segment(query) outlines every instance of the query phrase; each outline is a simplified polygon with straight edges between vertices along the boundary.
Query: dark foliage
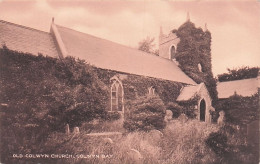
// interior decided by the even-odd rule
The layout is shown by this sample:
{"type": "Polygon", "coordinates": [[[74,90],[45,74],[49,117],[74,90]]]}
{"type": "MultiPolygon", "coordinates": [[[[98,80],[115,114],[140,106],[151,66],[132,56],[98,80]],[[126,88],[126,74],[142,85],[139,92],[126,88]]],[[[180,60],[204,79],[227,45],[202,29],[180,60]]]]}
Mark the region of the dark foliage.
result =
{"type": "Polygon", "coordinates": [[[131,131],[148,131],[154,129],[162,129],[164,128],[166,124],[164,120],[164,118],[166,111],[163,101],[158,97],[157,96],[154,96],[150,97],[141,97],[134,101],[129,102],[127,109],[129,109],[123,125],[126,130],[131,131]]]}
{"type": "Polygon", "coordinates": [[[173,118],[177,118],[182,114],[184,109],[182,109],[184,108],[176,103],[171,102],[169,103],[168,103],[166,108],[167,110],[171,110],[173,114],[172,117],[173,118]]]}
{"type": "Polygon", "coordinates": [[[206,142],[205,140],[207,146],[212,149],[215,154],[217,155],[217,159],[216,163],[221,163],[225,164],[234,163],[239,164],[248,163],[257,164],[258,162],[259,150],[257,150],[250,145],[248,145],[245,141],[245,136],[239,131],[228,124],[224,126],[217,132],[212,132],[206,140],[206,142]]]}
{"type": "Polygon", "coordinates": [[[177,47],[176,59],[180,64],[180,68],[189,76],[196,82],[199,83],[204,82],[206,86],[209,91],[210,95],[213,100],[213,105],[215,105],[217,98],[216,81],[213,76],[212,70],[211,59],[211,35],[209,31],[204,31],[200,28],[196,28],[194,24],[188,21],[183,24],[178,30],[174,30],[180,39],[180,41],[177,47]],[[201,72],[199,69],[198,64],[202,65],[201,66],[201,72]]]}
{"type": "Polygon", "coordinates": [[[216,107],[216,111],[218,111],[218,112],[222,110],[225,111],[225,117],[227,122],[238,125],[245,125],[252,121],[257,120],[259,117],[259,94],[256,94],[251,97],[243,97],[236,94],[227,99],[221,100],[218,103],[216,107]]]}
{"type": "Polygon", "coordinates": [[[105,110],[107,101],[108,90],[102,81],[99,80],[95,72],[83,61],[72,58],[66,58],[62,61],[48,57],[38,56],[10,51],[5,47],[0,50],[0,84],[1,106],[1,147],[1,157],[3,158],[1,162],[5,162],[10,157],[11,153],[26,153],[37,152],[49,134],[55,131],[64,131],[65,124],[69,123],[71,127],[78,126],[83,122],[92,120],[94,118],[104,117],[106,113],[105,110]]]}
{"type": "Polygon", "coordinates": [[[206,142],[207,146],[209,146],[217,155],[221,156],[228,155],[227,144],[227,136],[219,132],[214,132],[216,133],[211,133],[207,139],[206,142]]]}
{"type": "Polygon", "coordinates": [[[218,75],[218,80],[221,82],[228,81],[239,80],[243,79],[256,78],[258,74],[259,70],[259,68],[257,67],[253,67],[251,68],[247,66],[245,67],[238,68],[232,69],[227,69],[228,71],[228,73],[225,73],[218,75]]]}
{"type": "Polygon", "coordinates": [[[112,121],[120,119],[121,116],[119,112],[115,111],[111,112],[108,112],[105,117],[105,120],[112,121]]]}
{"type": "Polygon", "coordinates": [[[197,96],[195,96],[195,97],[189,100],[185,101],[183,101],[179,102],[179,105],[182,106],[182,113],[186,115],[188,118],[192,119],[196,118],[198,113],[198,109],[196,109],[196,105],[197,107],[199,97],[197,96]]]}

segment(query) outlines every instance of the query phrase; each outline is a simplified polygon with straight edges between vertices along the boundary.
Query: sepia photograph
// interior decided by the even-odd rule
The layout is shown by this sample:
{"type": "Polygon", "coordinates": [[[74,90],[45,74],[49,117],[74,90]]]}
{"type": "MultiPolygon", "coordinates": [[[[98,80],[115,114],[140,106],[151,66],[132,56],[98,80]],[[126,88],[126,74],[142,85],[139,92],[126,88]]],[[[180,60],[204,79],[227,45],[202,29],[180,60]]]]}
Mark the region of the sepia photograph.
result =
{"type": "Polygon", "coordinates": [[[260,0],[190,0],[76,0],[0,0],[0,164],[260,164],[259,153],[260,67],[260,0]]]}

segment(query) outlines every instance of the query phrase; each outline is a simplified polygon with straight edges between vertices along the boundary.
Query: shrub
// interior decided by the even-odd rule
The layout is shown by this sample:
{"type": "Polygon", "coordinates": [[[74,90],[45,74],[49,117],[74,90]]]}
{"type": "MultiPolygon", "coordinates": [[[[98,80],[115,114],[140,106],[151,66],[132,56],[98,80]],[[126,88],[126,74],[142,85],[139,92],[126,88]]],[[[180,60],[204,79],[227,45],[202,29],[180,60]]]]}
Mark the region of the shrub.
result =
{"type": "Polygon", "coordinates": [[[257,92],[256,94],[250,97],[243,97],[239,95],[235,94],[227,99],[221,100],[218,103],[216,107],[216,111],[218,111],[218,112],[222,110],[225,111],[225,118],[228,123],[230,123],[240,125],[244,125],[248,124],[248,123],[258,119],[259,117],[259,95],[257,92]]]}
{"type": "Polygon", "coordinates": [[[177,104],[178,103],[171,102],[169,103],[168,103],[166,108],[167,110],[171,110],[173,114],[172,117],[173,118],[178,118],[181,114],[182,112],[183,114],[183,107],[177,104]]]}
{"type": "Polygon", "coordinates": [[[4,110],[0,111],[1,119],[1,146],[6,148],[1,150],[2,162],[6,162],[13,152],[25,153],[36,152],[50,134],[54,131],[62,131],[68,122],[72,127],[79,126],[82,122],[89,121],[95,118],[104,117],[107,99],[108,90],[102,82],[98,78],[92,67],[88,65],[83,61],[74,59],[70,57],[66,58],[62,61],[54,58],[30,55],[9,50],[5,47],[0,50],[0,84],[1,103],[7,104],[4,110]]]}
{"type": "Polygon", "coordinates": [[[165,124],[164,118],[166,111],[164,104],[161,99],[157,96],[154,96],[150,97],[141,97],[134,101],[130,102],[128,107],[129,109],[129,113],[126,117],[125,121],[124,122],[124,128],[130,131],[140,130],[147,131],[154,129],[162,129],[164,128],[166,123],[165,124]]]}
{"type": "Polygon", "coordinates": [[[183,106],[182,114],[183,112],[188,118],[192,119],[196,118],[196,117],[198,113],[197,111],[199,111],[196,108],[197,103],[199,99],[198,95],[197,97],[196,95],[195,97],[186,101],[182,101],[178,103],[182,106],[183,106]]]}
{"type": "Polygon", "coordinates": [[[245,137],[241,132],[240,130],[234,129],[232,125],[230,124],[226,124],[226,125],[222,127],[219,131],[211,133],[205,142],[210,149],[214,151],[214,152],[217,156],[216,161],[218,163],[250,163],[255,164],[253,163],[258,163],[258,160],[259,150],[256,150],[251,146],[246,143],[245,137]]]}
{"type": "Polygon", "coordinates": [[[112,121],[117,120],[121,118],[121,114],[119,112],[115,111],[111,112],[108,112],[105,117],[105,120],[112,121]]]}

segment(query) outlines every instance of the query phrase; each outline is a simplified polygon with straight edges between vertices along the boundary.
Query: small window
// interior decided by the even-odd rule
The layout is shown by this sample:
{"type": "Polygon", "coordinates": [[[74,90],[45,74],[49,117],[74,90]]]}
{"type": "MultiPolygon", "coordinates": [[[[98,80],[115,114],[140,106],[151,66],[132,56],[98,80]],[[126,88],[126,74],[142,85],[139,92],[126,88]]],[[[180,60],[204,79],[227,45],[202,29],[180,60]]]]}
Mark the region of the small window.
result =
{"type": "Polygon", "coordinates": [[[176,56],[176,50],[175,46],[171,46],[170,53],[170,59],[174,59],[176,56]]]}
{"type": "Polygon", "coordinates": [[[198,69],[201,73],[202,71],[202,67],[200,63],[198,65],[198,69]]]}
{"type": "Polygon", "coordinates": [[[155,89],[152,85],[152,87],[148,88],[148,95],[151,96],[155,95],[155,89]]]}

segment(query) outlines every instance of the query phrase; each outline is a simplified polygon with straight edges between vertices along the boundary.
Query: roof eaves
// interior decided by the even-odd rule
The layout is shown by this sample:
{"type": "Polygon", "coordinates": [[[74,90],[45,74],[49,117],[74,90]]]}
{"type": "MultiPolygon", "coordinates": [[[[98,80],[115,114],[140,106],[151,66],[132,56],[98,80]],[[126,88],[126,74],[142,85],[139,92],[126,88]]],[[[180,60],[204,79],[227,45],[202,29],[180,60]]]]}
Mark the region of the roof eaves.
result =
{"type": "Polygon", "coordinates": [[[2,20],[0,20],[1,23],[8,24],[14,26],[15,26],[26,29],[39,32],[44,33],[50,34],[48,32],[44,31],[43,31],[29,27],[17,24],[9,22],[2,20]]]}

